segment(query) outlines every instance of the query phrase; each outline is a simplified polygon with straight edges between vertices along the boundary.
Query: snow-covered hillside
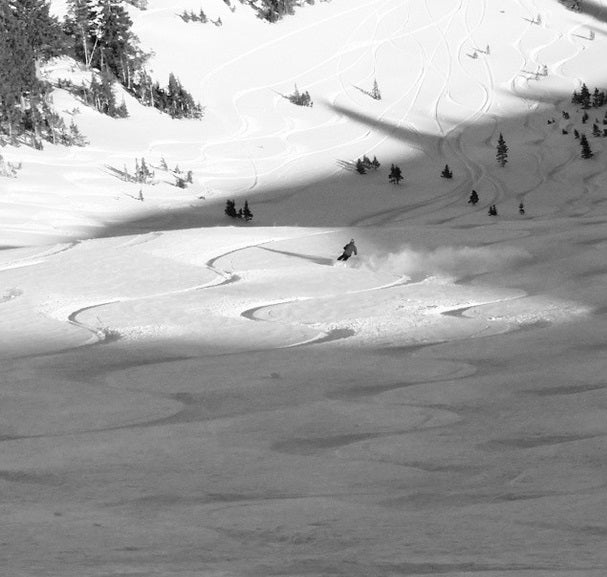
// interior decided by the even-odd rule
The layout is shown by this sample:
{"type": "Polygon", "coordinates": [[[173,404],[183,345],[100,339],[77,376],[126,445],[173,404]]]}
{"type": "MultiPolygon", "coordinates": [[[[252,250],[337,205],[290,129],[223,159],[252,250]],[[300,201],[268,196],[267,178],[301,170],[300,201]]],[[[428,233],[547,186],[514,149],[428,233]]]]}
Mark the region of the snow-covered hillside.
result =
{"type": "MultiPolygon", "coordinates": [[[[607,138],[592,135],[593,123],[603,130],[607,105],[585,111],[570,101],[574,90],[607,88],[601,64],[607,44],[607,0],[582,0],[577,12],[554,0],[334,0],[305,7],[274,25],[262,21],[245,5],[217,0],[149,1],[147,10],[130,9],[135,32],[151,57],[148,72],[163,84],[172,72],[205,108],[203,120],[173,120],[123,94],[130,118],[113,120],[88,108],[63,89],[54,90],[54,105],[90,141],[86,147],[2,147],[2,159],[20,167],[15,178],[0,177],[0,246],[0,297],[0,476],[3,516],[0,544],[5,571],[14,576],[361,576],[434,575],[490,577],[603,577],[605,570],[605,441],[607,417],[605,342],[607,138]],[[148,185],[119,179],[143,158],[156,173],[148,185]],[[251,205],[253,221],[232,220],[223,213],[227,198],[251,205]],[[223,26],[182,21],[180,12],[200,9],[223,26]],[[358,175],[353,166],[364,155],[380,160],[380,168],[358,175]],[[360,252],[344,264],[334,261],[352,236],[360,252]],[[296,106],[286,98],[296,89],[310,93],[314,106],[296,106]],[[506,166],[495,161],[499,133],[509,146],[506,166]],[[174,167],[194,175],[188,188],[175,187],[174,167]],[[387,181],[391,163],[400,166],[404,179],[398,186],[387,181]],[[576,133],[586,135],[594,156],[584,160],[576,133]],[[369,96],[376,80],[382,99],[369,96]],[[447,163],[454,178],[440,177],[447,163]],[[468,202],[473,189],[480,202],[468,202]]],[[[49,80],[87,75],[74,61],[61,58],[42,69],[49,80]]],[[[55,14],[65,13],[65,2],[52,1],[55,14]]]]}

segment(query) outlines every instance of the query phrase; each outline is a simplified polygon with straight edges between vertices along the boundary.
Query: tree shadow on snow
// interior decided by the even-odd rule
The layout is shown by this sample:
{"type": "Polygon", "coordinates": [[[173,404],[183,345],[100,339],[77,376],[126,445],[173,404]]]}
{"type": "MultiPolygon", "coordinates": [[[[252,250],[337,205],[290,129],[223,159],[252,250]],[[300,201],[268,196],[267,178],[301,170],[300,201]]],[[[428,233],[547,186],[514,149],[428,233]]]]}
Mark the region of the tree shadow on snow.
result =
{"type": "MultiPolygon", "coordinates": [[[[241,200],[248,199],[254,214],[253,220],[248,222],[224,216],[225,198],[195,201],[188,207],[161,211],[145,216],[106,224],[95,236],[102,237],[141,234],[149,232],[224,226],[245,227],[274,226],[329,227],[357,226],[369,219],[385,213],[386,220],[414,209],[431,211],[434,200],[449,193],[454,203],[460,196],[462,213],[468,210],[486,211],[487,203],[503,200],[481,196],[482,201],[475,209],[466,203],[472,187],[477,189],[485,171],[473,169],[487,164],[487,153],[478,144],[484,144],[494,152],[498,134],[502,131],[512,149],[517,143],[507,139],[523,128],[533,131],[533,126],[546,126],[548,119],[560,116],[561,110],[570,109],[571,92],[542,90],[529,86],[519,97],[528,104],[528,112],[500,118],[487,114],[480,120],[456,124],[443,135],[427,132],[412,125],[404,125],[402,120],[391,121],[385,117],[379,118],[363,110],[330,103],[324,104],[343,117],[403,143],[403,157],[381,157],[381,169],[362,176],[352,172],[347,159],[337,159],[334,174],[297,185],[260,187],[230,196],[241,200]],[[415,189],[415,197],[409,194],[407,176],[413,172],[436,171],[437,181],[426,185],[428,190],[415,189]],[[403,195],[393,195],[394,185],[388,183],[388,166],[396,162],[405,176],[404,184],[398,185],[403,195]],[[360,190],[360,178],[366,179],[364,190],[370,194],[368,202],[344,202],[344,194],[350,190],[360,190]],[[459,176],[450,182],[437,177],[446,162],[459,164],[459,176]],[[464,152],[461,147],[462,141],[474,143],[464,152]],[[380,196],[385,189],[390,195],[380,196]]],[[[576,146],[572,135],[563,135],[572,149],[576,146]]],[[[361,148],[360,155],[374,153],[361,148]]],[[[449,119],[440,119],[444,125],[449,119]]],[[[516,199],[513,191],[512,202],[516,199]]]]}

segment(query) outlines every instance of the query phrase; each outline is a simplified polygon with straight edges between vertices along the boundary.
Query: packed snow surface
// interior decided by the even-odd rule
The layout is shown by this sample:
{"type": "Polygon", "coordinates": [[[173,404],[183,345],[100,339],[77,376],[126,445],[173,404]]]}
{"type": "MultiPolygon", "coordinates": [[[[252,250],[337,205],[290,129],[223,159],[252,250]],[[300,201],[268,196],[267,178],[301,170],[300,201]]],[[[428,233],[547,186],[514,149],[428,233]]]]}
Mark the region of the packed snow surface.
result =
{"type": "MultiPolygon", "coordinates": [[[[129,119],[104,118],[59,88],[53,103],[89,140],[87,147],[1,148],[2,158],[22,168],[0,185],[0,328],[0,478],[2,506],[0,553],[4,573],[13,577],[200,576],[209,577],[298,576],[604,577],[606,568],[607,302],[607,140],[591,136],[592,122],[602,124],[605,108],[591,109],[588,124],[570,99],[583,83],[605,89],[607,79],[601,67],[607,44],[607,0],[582,0],[579,12],[555,0],[335,0],[315,3],[272,25],[255,18],[252,9],[234,1],[234,12],[221,0],[149,0],[148,10],[131,9],[135,33],[151,56],[150,73],[163,84],[172,71],[206,108],[203,120],[172,120],[124,95],[129,119]],[[154,182],[142,185],[116,178],[143,158],[155,170],[154,182]],[[255,218],[247,223],[223,215],[225,200],[250,203],[255,218]],[[201,8],[224,26],[183,22],[178,13],[201,8]],[[382,167],[363,176],[353,170],[355,160],[376,155],[382,167]],[[313,107],[297,107],[284,98],[296,88],[310,92],[313,107]],[[595,157],[583,160],[573,129],[587,133],[595,157]],[[502,132],[510,149],[506,167],[496,164],[496,142],[502,132]],[[171,169],[193,172],[193,185],[177,188],[171,169]],[[343,264],[335,259],[352,237],[359,253],[343,264]],[[403,170],[400,186],[387,182],[392,162],[403,170]],[[368,96],[376,79],[383,98],[368,96]],[[447,162],[455,178],[439,177],[447,162]],[[467,203],[473,188],[480,203],[467,203]]],[[[49,80],[90,75],[67,58],[48,63],[42,71],[49,80]]],[[[52,1],[54,13],[63,14],[65,2],[52,1]]]]}

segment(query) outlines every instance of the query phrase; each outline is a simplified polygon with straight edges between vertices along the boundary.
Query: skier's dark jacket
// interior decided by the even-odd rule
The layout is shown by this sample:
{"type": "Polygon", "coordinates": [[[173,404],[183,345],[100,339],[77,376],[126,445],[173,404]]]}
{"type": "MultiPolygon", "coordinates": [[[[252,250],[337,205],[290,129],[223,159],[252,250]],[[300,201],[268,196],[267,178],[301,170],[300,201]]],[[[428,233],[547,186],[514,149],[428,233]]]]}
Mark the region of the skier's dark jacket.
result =
{"type": "Polygon", "coordinates": [[[354,243],[354,240],[351,240],[348,244],[344,246],[344,255],[350,257],[353,252],[356,256],[357,254],[357,249],[354,243]]]}

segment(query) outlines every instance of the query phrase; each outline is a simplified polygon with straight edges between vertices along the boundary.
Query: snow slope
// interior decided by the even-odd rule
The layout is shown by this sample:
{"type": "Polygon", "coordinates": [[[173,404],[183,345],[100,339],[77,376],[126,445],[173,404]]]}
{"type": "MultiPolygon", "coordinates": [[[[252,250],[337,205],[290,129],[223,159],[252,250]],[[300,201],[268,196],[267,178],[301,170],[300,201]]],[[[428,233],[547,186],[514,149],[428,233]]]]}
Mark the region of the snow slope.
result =
{"type": "MultiPolygon", "coordinates": [[[[200,575],[206,576],[447,575],[454,577],[599,577],[607,565],[605,537],[606,334],[605,140],[593,137],[570,101],[571,90],[607,84],[599,67],[607,39],[606,1],[584,0],[581,12],[567,11],[557,0],[519,0],[505,4],[481,0],[334,0],[309,6],[275,25],[264,24],[239,3],[233,13],[221,0],[165,2],[150,0],[148,11],[131,11],[143,47],[155,50],[149,67],[161,83],[173,71],[207,109],[203,121],[172,121],[127,99],[129,120],[105,119],[57,89],[54,103],[74,118],[91,143],[86,148],[2,149],[3,158],[23,164],[16,179],[1,179],[0,245],[14,247],[0,252],[0,476],[3,516],[0,540],[4,568],[13,576],[200,575]],[[117,180],[114,171],[143,157],[156,168],[156,184],[142,186],[117,180]],[[248,199],[255,216],[251,223],[230,222],[222,213],[226,198],[248,199]],[[194,173],[194,185],[182,191],[160,167],[160,159],[194,173]],[[184,24],[177,13],[201,7],[224,26],[184,24]],[[310,92],[315,106],[300,109],[283,98],[295,85],[310,92]],[[377,156],[383,166],[364,176],[352,172],[352,162],[364,155],[377,156]],[[595,157],[581,160],[573,128],[587,132],[595,157]],[[495,165],[495,144],[501,131],[510,147],[507,167],[495,165]],[[342,246],[354,236],[360,253],[345,264],[334,262],[342,246]],[[386,181],[391,162],[403,168],[404,183],[395,187],[386,181]],[[375,78],[383,95],[377,102],[367,95],[375,78]],[[455,171],[453,181],[439,178],[446,162],[455,171]],[[482,199],[475,207],[466,202],[473,187],[482,199]],[[498,217],[487,216],[488,205],[497,204],[498,217]]],[[[45,68],[50,79],[86,73],[64,59],[45,68]]]]}

